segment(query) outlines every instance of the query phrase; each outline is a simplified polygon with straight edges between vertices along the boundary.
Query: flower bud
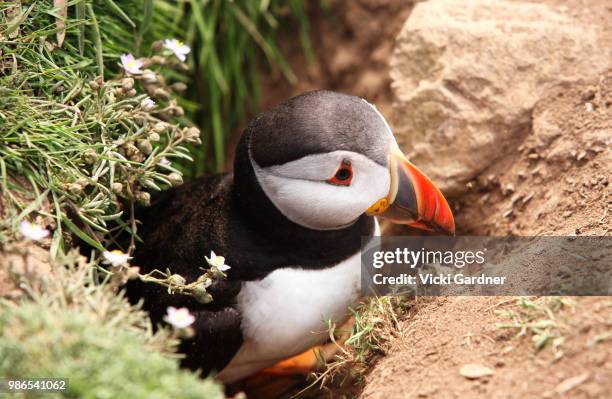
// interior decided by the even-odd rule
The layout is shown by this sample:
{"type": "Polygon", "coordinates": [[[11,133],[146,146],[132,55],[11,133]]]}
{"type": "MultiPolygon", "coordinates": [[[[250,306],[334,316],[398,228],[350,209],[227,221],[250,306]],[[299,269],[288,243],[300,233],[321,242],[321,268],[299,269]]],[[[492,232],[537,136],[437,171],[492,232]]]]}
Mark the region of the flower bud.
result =
{"type": "Polygon", "coordinates": [[[141,152],[139,151],[132,156],[128,159],[134,162],[140,163],[144,162],[145,158],[145,155],[141,152]]]}
{"type": "Polygon", "coordinates": [[[123,90],[128,91],[134,88],[134,79],[130,77],[126,77],[121,80],[121,83],[123,90]]]}
{"type": "Polygon", "coordinates": [[[127,268],[127,278],[130,280],[134,280],[138,278],[139,276],[140,268],[136,266],[132,266],[127,268]]]}
{"type": "Polygon", "coordinates": [[[133,88],[129,90],[126,93],[126,95],[129,97],[133,97],[137,95],[137,93],[136,89],[133,88]]]}
{"type": "Polygon", "coordinates": [[[199,137],[201,132],[200,131],[197,127],[189,127],[185,132],[186,137],[187,139],[191,139],[199,137]]]}
{"type": "Polygon", "coordinates": [[[156,40],[158,41],[154,41],[151,45],[151,51],[154,52],[160,51],[163,47],[163,41],[161,40],[156,40]]]}
{"type": "Polygon", "coordinates": [[[95,150],[91,149],[87,149],[81,154],[81,158],[85,163],[89,165],[93,165],[96,162],[97,158],[97,154],[95,150]]]}
{"type": "Polygon", "coordinates": [[[191,128],[185,128],[182,133],[187,141],[197,143],[201,143],[200,136],[200,131],[198,128],[194,127],[189,127],[191,128]]]}
{"type": "Polygon", "coordinates": [[[140,191],[135,193],[135,198],[138,203],[145,206],[149,206],[150,205],[151,195],[147,192],[140,191]]]}
{"type": "Polygon", "coordinates": [[[156,88],[153,92],[153,96],[159,99],[166,101],[170,99],[170,94],[165,90],[161,88],[156,88]]]}
{"type": "Polygon", "coordinates": [[[173,84],[172,83],[171,87],[174,91],[179,92],[183,92],[187,89],[187,85],[185,83],[181,82],[177,82],[173,84]]]}
{"type": "Polygon", "coordinates": [[[167,124],[163,122],[158,122],[154,125],[153,130],[153,131],[159,134],[161,134],[165,132],[167,128],[167,124]]]}
{"type": "Polygon", "coordinates": [[[92,90],[97,91],[100,89],[100,85],[94,80],[93,80],[89,82],[89,86],[90,86],[92,90]]]}
{"type": "Polygon", "coordinates": [[[83,188],[80,184],[74,183],[70,183],[67,188],[73,194],[77,195],[82,193],[83,189],[83,188]]]}
{"type": "Polygon", "coordinates": [[[76,184],[80,185],[82,188],[86,188],[89,184],[89,181],[85,178],[80,178],[76,180],[75,183],[76,184]]]}
{"type": "Polygon", "coordinates": [[[173,186],[177,186],[183,183],[183,179],[181,175],[178,173],[174,172],[172,173],[171,173],[167,176],[169,181],[171,182],[173,186]]]}
{"type": "Polygon", "coordinates": [[[117,96],[122,96],[124,94],[124,90],[121,88],[117,88],[113,90],[113,93],[117,96]]]}
{"type": "Polygon", "coordinates": [[[148,137],[149,141],[154,142],[158,142],[160,139],[160,135],[156,132],[152,131],[149,135],[148,137]]]}
{"type": "Polygon", "coordinates": [[[143,154],[148,155],[152,153],[153,148],[149,140],[145,139],[141,139],[137,141],[137,146],[138,148],[143,154]]]}
{"type": "Polygon", "coordinates": [[[193,329],[194,328],[189,327],[185,328],[177,329],[175,332],[178,338],[183,339],[187,339],[192,338],[195,334],[195,333],[193,329]]]}
{"type": "Polygon", "coordinates": [[[124,155],[127,157],[131,157],[137,153],[138,153],[138,150],[131,142],[126,144],[122,147],[124,151],[124,155]]]}
{"type": "Polygon", "coordinates": [[[206,291],[206,287],[202,284],[198,284],[191,292],[193,296],[199,303],[206,304],[212,302],[213,298],[211,294],[210,294],[206,291]]]}
{"type": "Polygon", "coordinates": [[[200,283],[206,288],[210,287],[212,284],[212,279],[208,277],[207,273],[202,275],[200,275],[196,281],[200,283]]]}
{"type": "Polygon", "coordinates": [[[115,194],[119,194],[121,193],[123,189],[123,185],[122,184],[118,182],[114,182],[112,185],[112,190],[115,194]]]}
{"type": "Polygon", "coordinates": [[[155,103],[148,97],[147,97],[143,99],[140,104],[141,108],[146,112],[148,112],[152,110],[155,106],[155,103]]]}
{"type": "Polygon", "coordinates": [[[151,58],[151,62],[152,64],[156,64],[165,65],[166,64],[166,60],[164,57],[158,56],[156,55],[151,58]]]}
{"type": "Polygon", "coordinates": [[[177,106],[173,108],[173,111],[174,115],[179,117],[184,115],[184,109],[182,107],[178,106],[177,106]]]}
{"type": "Polygon", "coordinates": [[[149,69],[145,69],[147,70],[144,70],[141,76],[144,81],[148,83],[154,83],[158,81],[156,73],[149,69]]]}
{"type": "Polygon", "coordinates": [[[185,285],[186,281],[186,279],[182,276],[179,274],[172,274],[168,279],[168,283],[172,285],[179,285],[177,286],[185,285]]]}

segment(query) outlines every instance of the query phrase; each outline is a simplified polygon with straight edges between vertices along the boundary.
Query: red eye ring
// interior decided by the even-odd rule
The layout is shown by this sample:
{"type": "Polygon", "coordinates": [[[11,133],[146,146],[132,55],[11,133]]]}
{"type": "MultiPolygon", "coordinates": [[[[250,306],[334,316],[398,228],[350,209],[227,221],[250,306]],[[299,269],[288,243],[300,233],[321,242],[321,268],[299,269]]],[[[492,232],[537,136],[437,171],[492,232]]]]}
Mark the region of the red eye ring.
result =
{"type": "Polygon", "coordinates": [[[344,186],[348,186],[351,184],[353,175],[352,166],[348,159],[344,159],[336,171],[334,175],[325,182],[334,185],[344,186]]]}

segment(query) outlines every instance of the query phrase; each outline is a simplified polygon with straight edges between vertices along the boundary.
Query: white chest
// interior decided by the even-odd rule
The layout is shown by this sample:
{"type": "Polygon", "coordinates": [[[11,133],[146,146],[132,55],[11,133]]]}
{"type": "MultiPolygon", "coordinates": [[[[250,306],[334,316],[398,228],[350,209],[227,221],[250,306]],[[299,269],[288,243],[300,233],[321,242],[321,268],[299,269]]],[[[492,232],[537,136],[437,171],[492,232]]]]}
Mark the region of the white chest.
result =
{"type": "MultiPolygon", "coordinates": [[[[349,317],[349,307],[354,306],[360,297],[361,275],[361,253],[357,253],[335,266],[320,270],[310,270],[290,268],[277,269],[261,280],[245,283],[237,299],[242,318],[243,345],[231,361],[217,377],[223,381],[231,382],[274,364],[279,361],[293,356],[327,340],[329,336],[328,330],[330,321],[339,325],[349,317]]],[[[376,223],[375,236],[380,234],[378,223],[376,223]]]]}
{"type": "Polygon", "coordinates": [[[239,298],[239,305],[243,313],[243,333],[247,338],[258,342],[259,346],[268,354],[279,351],[292,352],[307,348],[310,344],[326,339],[327,321],[341,322],[348,314],[348,307],[358,299],[360,287],[360,255],[358,253],[338,265],[322,270],[286,269],[276,270],[261,281],[245,283],[239,298]],[[304,338],[310,338],[307,343],[304,338]]]}

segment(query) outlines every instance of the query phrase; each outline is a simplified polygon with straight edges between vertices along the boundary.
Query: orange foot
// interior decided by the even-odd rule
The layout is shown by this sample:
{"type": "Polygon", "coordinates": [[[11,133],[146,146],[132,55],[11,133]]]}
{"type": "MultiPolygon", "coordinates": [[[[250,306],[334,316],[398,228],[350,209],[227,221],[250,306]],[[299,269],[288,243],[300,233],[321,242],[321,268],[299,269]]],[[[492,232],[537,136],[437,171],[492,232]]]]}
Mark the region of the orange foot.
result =
{"type": "Polygon", "coordinates": [[[271,367],[267,368],[248,378],[242,382],[241,387],[247,394],[247,398],[264,398],[269,399],[286,397],[288,393],[303,385],[306,381],[306,376],[318,368],[321,364],[322,359],[330,359],[336,352],[337,348],[335,344],[328,344],[321,346],[316,346],[298,355],[280,362],[271,367]]]}
{"type": "Polygon", "coordinates": [[[343,325],[339,331],[343,332],[337,340],[337,343],[330,342],[324,345],[315,346],[300,354],[285,360],[279,362],[274,365],[259,372],[240,383],[240,388],[246,392],[249,399],[257,399],[262,398],[270,399],[286,397],[289,392],[293,391],[297,388],[305,386],[306,378],[310,373],[316,370],[336,355],[340,349],[338,345],[343,343],[348,337],[348,333],[351,329],[354,320],[352,318],[343,325]]]}

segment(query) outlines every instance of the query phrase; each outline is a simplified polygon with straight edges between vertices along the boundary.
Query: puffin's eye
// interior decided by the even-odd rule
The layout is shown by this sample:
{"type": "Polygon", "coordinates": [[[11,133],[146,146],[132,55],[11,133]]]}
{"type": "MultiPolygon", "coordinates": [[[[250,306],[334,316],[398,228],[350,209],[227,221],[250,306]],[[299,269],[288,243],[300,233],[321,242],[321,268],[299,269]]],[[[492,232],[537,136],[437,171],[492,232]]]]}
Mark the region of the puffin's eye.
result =
{"type": "Polygon", "coordinates": [[[347,186],[351,184],[352,179],[353,175],[352,168],[350,161],[346,159],[344,159],[335,173],[334,176],[327,180],[326,181],[327,183],[335,185],[347,186]]]}

